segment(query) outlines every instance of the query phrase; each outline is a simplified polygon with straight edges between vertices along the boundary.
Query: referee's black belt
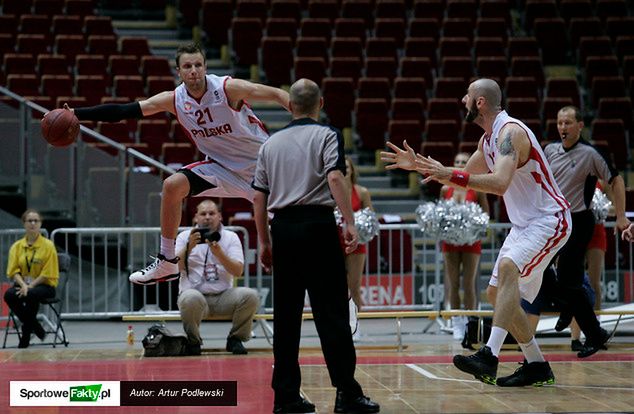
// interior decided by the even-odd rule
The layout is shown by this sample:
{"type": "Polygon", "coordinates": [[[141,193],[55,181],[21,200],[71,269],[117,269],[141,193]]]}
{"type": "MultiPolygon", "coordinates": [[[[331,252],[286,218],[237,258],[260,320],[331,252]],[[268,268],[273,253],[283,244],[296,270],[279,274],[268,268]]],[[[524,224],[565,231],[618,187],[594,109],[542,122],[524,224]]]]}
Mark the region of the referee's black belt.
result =
{"type": "Polygon", "coordinates": [[[328,217],[328,216],[333,217],[333,207],[320,205],[296,205],[274,210],[275,219],[288,219],[305,218],[328,217]]]}

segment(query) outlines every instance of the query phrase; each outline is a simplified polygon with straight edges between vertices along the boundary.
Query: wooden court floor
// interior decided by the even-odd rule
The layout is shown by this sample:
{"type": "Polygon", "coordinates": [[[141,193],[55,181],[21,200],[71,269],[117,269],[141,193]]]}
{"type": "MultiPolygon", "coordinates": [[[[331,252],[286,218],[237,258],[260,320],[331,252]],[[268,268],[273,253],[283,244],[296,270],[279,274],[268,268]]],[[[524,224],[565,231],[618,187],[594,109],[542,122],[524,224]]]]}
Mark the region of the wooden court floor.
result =
{"type": "MultiPolygon", "coordinates": [[[[580,360],[571,352],[559,346],[544,347],[556,377],[556,385],[544,387],[502,388],[481,383],[454,368],[450,361],[456,350],[455,345],[411,345],[405,351],[358,349],[357,376],[366,393],[381,404],[383,413],[505,413],[528,412],[544,413],[581,412],[634,412],[634,345],[621,344],[585,360],[580,360]]],[[[33,348],[25,350],[9,349],[0,351],[0,413],[88,413],[84,407],[55,407],[21,408],[9,407],[9,380],[190,380],[236,380],[238,384],[238,407],[91,407],[89,413],[268,413],[272,411],[273,396],[270,386],[273,359],[270,350],[252,351],[248,356],[234,356],[222,352],[206,353],[198,357],[164,358],[143,358],[140,351],[127,352],[123,350],[33,348]]],[[[318,413],[333,413],[335,395],[321,353],[314,349],[302,350],[301,358],[304,395],[315,404],[318,413]]],[[[502,353],[499,375],[507,375],[517,368],[522,355],[514,349],[502,353]]]]}

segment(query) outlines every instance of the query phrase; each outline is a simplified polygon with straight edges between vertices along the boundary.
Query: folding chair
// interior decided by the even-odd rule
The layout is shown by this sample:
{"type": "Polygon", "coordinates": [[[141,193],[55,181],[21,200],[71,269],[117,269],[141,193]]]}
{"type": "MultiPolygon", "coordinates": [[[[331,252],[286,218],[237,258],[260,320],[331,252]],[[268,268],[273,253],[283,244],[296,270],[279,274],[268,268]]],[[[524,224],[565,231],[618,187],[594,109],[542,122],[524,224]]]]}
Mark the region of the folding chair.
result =
{"type": "MultiPolygon", "coordinates": [[[[69,345],[62,323],[61,314],[68,275],[70,268],[70,256],[66,253],[58,253],[59,283],[57,288],[55,297],[51,298],[43,299],[40,303],[48,306],[43,312],[42,308],[36,317],[42,321],[46,334],[53,334],[53,341],[40,343],[44,345],[53,345],[54,348],[58,344],[64,344],[65,348],[69,345]],[[48,316],[46,310],[50,311],[48,316]]],[[[22,333],[19,328],[20,322],[11,310],[5,329],[4,339],[2,348],[6,348],[7,336],[15,333],[20,341],[22,333]],[[13,332],[9,332],[12,324],[13,332]]]]}

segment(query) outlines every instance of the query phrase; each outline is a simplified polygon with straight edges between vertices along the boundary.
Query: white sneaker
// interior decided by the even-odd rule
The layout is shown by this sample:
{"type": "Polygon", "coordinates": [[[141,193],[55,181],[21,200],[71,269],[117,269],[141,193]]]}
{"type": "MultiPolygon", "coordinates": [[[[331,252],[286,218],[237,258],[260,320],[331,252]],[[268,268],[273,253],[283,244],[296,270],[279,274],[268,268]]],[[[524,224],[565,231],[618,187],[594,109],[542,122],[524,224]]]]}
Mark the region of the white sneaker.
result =
{"type": "Polygon", "coordinates": [[[456,340],[462,341],[465,335],[466,331],[466,324],[465,317],[459,316],[454,316],[450,319],[452,319],[453,334],[453,338],[456,340]]]}
{"type": "Polygon", "coordinates": [[[143,285],[151,285],[160,282],[165,282],[177,279],[179,278],[180,274],[178,266],[178,256],[170,260],[166,259],[163,255],[159,254],[155,260],[145,268],[131,274],[129,277],[130,282],[143,285]]]}

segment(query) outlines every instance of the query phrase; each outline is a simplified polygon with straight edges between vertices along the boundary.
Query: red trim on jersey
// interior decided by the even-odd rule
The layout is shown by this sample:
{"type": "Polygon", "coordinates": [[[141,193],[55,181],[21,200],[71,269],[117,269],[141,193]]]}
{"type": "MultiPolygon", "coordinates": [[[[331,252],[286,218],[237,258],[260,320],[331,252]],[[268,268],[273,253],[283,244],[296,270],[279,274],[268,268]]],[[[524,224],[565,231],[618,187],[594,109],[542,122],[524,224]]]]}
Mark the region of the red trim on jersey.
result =
{"type": "Polygon", "coordinates": [[[546,166],[538,151],[531,145],[531,150],[529,154],[529,159],[535,160],[539,165],[542,173],[542,177],[546,180],[546,182],[550,188],[547,188],[544,182],[541,183],[542,187],[564,210],[570,208],[570,205],[566,199],[560,194],[556,194],[551,190],[555,188],[553,184],[550,179],[549,169],[546,166]]]}
{"type": "Polygon", "coordinates": [[[190,170],[197,166],[205,164],[211,164],[215,162],[212,160],[202,160],[204,161],[200,161],[192,163],[182,167],[182,168],[190,170]]]}
{"type": "Polygon", "coordinates": [[[227,106],[232,110],[236,112],[240,112],[245,101],[243,100],[240,101],[237,109],[232,107],[229,101],[229,97],[226,90],[226,84],[229,79],[231,79],[231,76],[227,76],[224,81],[223,84],[223,91],[225,95],[227,106]]]}
{"type": "Polygon", "coordinates": [[[521,271],[521,277],[525,277],[529,275],[535,267],[537,267],[543,260],[559,243],[565,236],[569,226],[565,216],[563,213],[556,213],[561,216],[553,234],[547,241],[542,249],[538,253],[521,271]]]}
{"type": "Polygon", "coordinates": [[[176,104],[176,97],[177,93],[175,89],[173,96],[174,102],[173,102],[175,113],[174,111],[174,115],[175,115],[180,128],[182,128],[188,138],[195,147],[198,148],[190,132],[184,127],[179,118],[178,114],[178,110],[176,104]]]}
{"type": "Polygon", "coordinates": [[[262,122],[262,121],[257,118],[257,117],[252,115],[248,115],[248,118],[249,122],[253,124],[257,124],[267,135],[270,135],[266,127],[262,122]]]}

